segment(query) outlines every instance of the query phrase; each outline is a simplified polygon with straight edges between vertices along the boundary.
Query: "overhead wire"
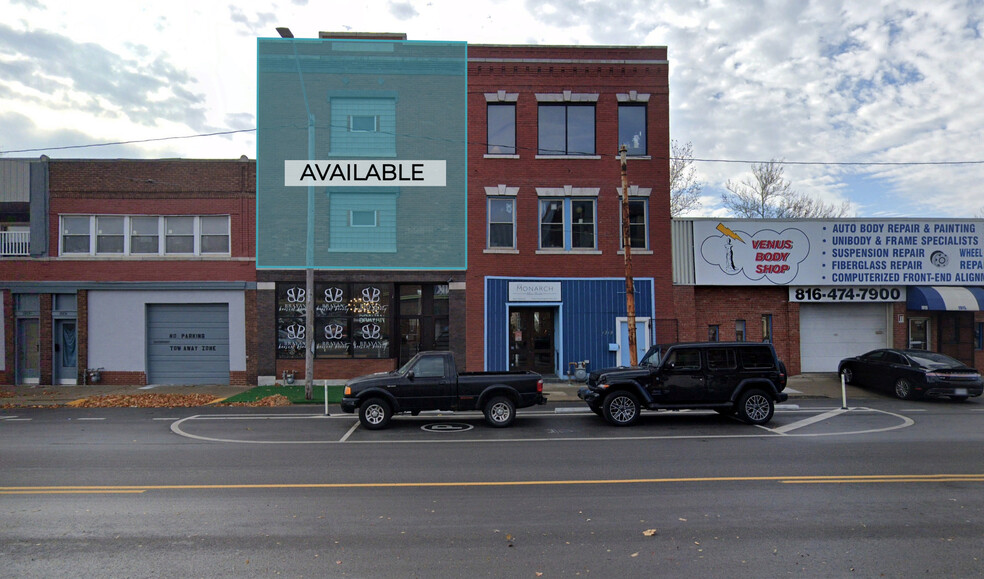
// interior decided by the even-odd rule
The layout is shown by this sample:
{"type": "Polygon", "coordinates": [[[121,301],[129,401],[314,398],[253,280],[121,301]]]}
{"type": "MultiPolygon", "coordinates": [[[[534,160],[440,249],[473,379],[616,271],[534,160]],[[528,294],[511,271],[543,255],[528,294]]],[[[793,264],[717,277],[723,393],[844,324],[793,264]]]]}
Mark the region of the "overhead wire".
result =
{"type": "MultiPolygon", "coordinates": [[[[767,160],[707,158],[697,157],[680,157],[672,156],[666,157],[653,157],[659,159],[667,159],[673,161],[687,161],[703,163],[759,164],[773,162],[784,165],[817,166],[945,166],[984,165],[984,160],[948,161],[797,161],[774,159],[767,160]]],[[[254,128],[185,135],[84,144],[7,150],[0,151],[0,158],[4,155],[89,148],[137,144],[210,137],[257,132],[254,128]]],[[[460,141],[429,136],[378,131],[396,137],[411,138],[454,143],[460,141]]],[[[595,152],[580,152],[550,151],[546,154],[578,156],[598,154],[595,152]]],[[[528,147],[512,146],[515,151],[535,151],[539,154],[545,154],[542,149],[528,147]]],[[[477,141],[465,141],[469,145],[476,145],[488,147],[489,143],[477,141]]],[[[343,129],[347,126],[333,126],[329,124],[320,128],[335,128],[343,129]]],[[[613,157],[619,157],[614,153],[613,157]]]]}

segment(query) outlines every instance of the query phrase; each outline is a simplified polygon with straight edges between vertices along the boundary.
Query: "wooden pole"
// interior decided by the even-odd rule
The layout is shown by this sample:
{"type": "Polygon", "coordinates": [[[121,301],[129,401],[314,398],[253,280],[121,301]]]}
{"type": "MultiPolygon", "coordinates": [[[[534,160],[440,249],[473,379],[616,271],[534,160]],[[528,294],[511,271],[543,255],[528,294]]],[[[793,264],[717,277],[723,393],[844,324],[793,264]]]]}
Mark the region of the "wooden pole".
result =
{"type": "Polygon", "coordinates": [[[620,148],[621,182],[622,218],[622,242],[624,254],[628,341],[630,366],[638,366],[635,312],[634,283],[632,274],[631,251],[630,218],[628,195],[627,162],[626,157],[628,148],[623,144],[620,148]]]}

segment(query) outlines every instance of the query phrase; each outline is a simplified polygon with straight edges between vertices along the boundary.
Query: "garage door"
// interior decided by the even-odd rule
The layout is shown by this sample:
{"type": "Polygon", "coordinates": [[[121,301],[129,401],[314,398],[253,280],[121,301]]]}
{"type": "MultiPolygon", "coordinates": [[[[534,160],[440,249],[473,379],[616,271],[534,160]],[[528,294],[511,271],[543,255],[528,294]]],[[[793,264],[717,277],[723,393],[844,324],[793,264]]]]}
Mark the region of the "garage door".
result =
{"type": "Polygon", "coordinates": [[[148,358],[148,384],[228,384],[230,372],[228,304],[147,304],[148,358]]]}
{"type": "Polygon", "coordinates": [[[886,304],[800,304],[800,335],[802,372],[836,372],[839,361],[844,358],[857,355],[874,349],[888,347],[889,336],[886,326],[888,317],[886,304]]]}

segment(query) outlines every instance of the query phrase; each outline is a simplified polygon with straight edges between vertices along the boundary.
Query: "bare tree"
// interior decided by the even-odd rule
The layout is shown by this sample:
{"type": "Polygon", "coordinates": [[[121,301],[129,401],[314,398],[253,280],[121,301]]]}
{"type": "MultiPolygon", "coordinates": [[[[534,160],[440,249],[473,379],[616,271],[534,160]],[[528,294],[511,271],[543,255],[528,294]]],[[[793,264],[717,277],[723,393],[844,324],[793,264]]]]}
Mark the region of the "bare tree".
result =
{"type": "Polygon", "coordinates": [[[696,178],[696,169],[693,163],[692,143],[688,141],[687,145],[681,145],[675,140],[671,140],[670,176],[670,211],[673,218],[701,208],[700,195],[704,184],[696,178]]]}
{"type": "Polygon", "coordinates": [[[791,184],[784,176],[784,168],[781,161],[773,159],[768,162],[752,165],[753,177],[739,182],[727,181],[725,185],[729,193],[722,194],[722,201],[726,209],[736,217],[749,218],[838,218],[848,216],[850,212],[850,205],[847,201],[839,205],[829,204],[808,195],[799,193],[792,189],[791,184]]]}

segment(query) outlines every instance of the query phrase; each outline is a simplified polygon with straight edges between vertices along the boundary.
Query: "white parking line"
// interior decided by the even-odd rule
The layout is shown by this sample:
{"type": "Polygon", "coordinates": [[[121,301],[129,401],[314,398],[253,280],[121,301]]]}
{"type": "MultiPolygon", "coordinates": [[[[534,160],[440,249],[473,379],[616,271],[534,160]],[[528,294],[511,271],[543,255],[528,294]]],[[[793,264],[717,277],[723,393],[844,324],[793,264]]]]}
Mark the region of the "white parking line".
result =
{"type": "Polygon", "coordinates": [[[839,408],[827,412],[797,421],[777,428],[771,429],[774,432],[781,434],[785,434],[788,432],[837,416],[847,411],[848,410],[839,408]]]}
{"type": "Polygon", "coordinates": [[[348,439],[356,430],[360,425],[360,421],[356,421],[355,423],[338,442],[346,442],[348,439]]]}

